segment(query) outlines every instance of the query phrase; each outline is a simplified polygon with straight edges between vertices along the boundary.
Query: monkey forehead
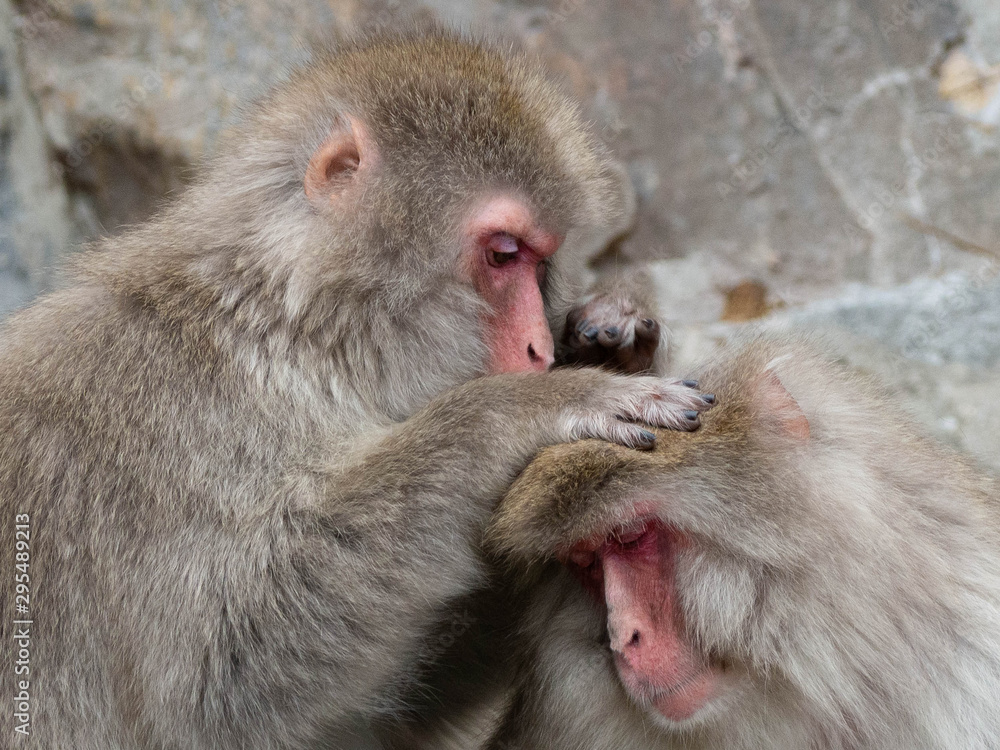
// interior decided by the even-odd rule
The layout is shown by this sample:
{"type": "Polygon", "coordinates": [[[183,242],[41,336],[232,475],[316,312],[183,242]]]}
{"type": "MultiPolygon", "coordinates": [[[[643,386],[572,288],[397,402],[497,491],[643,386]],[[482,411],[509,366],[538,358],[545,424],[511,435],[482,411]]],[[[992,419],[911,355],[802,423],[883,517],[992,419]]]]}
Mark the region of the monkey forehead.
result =
{"type": "Polygon", "coordinates": [[[654,460],[652,453],[632,450],[598,440],[586,440],[554,446],[541,451],[515,481],[499,506],[487,535],[487,544],[507,554],[543,558],[582,539],[591,537],[599,530],[627,524],[635,519],[634,503],[628,502],[636,479],[650,469],[654,460]]]}
{"type": "MultiPolygon", "coordinates": [[[[405,162],[411,171],[422,169],[434,174],[450,169],[450,182],[465,179],[476,185],[485,181],[526,190],[548,213],[577,214],[589,196],[588,211],[607,211],[611,201],[600,201],[612,192],[606,159],[573,104],[522,55],[440,28],[420,33],[379,34],[357,40],[320,57],[315,66],[325,73],[330,85],[362,119],[389,162],[405,162]]],[[[445,189],[441,180],[431,180],[425,189],[445,189]]]]}

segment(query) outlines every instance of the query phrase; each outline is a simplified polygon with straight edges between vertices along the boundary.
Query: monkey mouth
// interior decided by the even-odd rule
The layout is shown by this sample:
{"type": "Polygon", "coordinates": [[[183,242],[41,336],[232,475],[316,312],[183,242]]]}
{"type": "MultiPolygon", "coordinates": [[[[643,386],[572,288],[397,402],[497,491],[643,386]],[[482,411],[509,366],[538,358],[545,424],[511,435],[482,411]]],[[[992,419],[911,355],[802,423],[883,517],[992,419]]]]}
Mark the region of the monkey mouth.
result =
{"type": "Polygon", "coordinates": [[[684,679],[679,683],[669,686],[656,686],[645,682],[641,683],[642,687],[643,701],[655,706],[659,701],[665,699],[671,699],[694,685],[702,676],[702,672],[695,672],[684,679]]]}
{"type": "Polygon", "coordinates": [[[669,684],[655,683],[638,675],[619,654],[615,653],[614,660],[621,681],[631,699],[643,709],[654,711],[671,723],[678,724],[684,723],[698,715],[717,695],[717,681],[714,669],[706,663],[698,665],[674,682],[669,684]]]}

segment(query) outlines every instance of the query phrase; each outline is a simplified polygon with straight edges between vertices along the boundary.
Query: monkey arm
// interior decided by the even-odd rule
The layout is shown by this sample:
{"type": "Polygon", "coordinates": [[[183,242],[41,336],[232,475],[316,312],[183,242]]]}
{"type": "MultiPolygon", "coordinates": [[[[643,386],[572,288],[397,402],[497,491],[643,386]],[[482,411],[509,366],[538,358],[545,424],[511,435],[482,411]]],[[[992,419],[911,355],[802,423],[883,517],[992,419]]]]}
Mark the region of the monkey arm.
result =
{"type": "MultiPolygon", "coordinates": [[[[291,510],[285,523],[289,538],[272,555],[267,566],[285,582],[270,593],[281,598],[275,613],[253,616],[263,644],[274,644],[289,636],[295,639],[279,663],[329,660],[326,688],[300,691],[336,696],[338,715],[364,710],[373,697],[402,680],[422,655],[425,637],[450,601],[485,584],[478,550],[483,531],[497,500],[533,456],[544,446],[590,436],[641,446],[644,427],[619,418],[682,428],[692,405],[706,407],[697,392],[677,382],[650,378],[624,378],[596,370],[568,370],[543,374],[507,375],[477,379],[444,395],[408,420],[334,465],[299,473],[281,489],[291,510]],[[285,631],[281,612],[301,612],[295,634],[285,631]]],[[[291,672],[315,680],[318,671],[303,668],[291,672]]]]}
{"type": "Polygon", "coordinates": [[[625,477],[631,482],[644,475],[655,471],[652,453],[640,453],[601,441],[582,441],[577,443],[552,446],[542,450],[513,483],[493,517],[485,537],[489,549],[521,564],[551,560],[557,551],[568,549],[573,543],[631,520],[631,505],[624,502],[625,477]]]}

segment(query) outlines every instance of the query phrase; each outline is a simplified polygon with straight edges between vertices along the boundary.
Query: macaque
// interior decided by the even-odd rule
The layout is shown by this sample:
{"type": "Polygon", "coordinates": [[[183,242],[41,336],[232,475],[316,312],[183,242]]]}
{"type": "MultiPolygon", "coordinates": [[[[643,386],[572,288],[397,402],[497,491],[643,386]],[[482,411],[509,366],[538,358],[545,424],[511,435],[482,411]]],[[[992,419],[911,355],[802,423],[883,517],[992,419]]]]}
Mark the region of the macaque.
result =
{"type": "Polygon", "coordinates": [[[654,427],[694,430],[710,404],[689,382],[572,368],[551,370],[574,285],[561,246],[616,205],[609,161],[574,108],[524,57],[443,30],[364,37],[318,56],[257,104],[199,181],[154,220],[99,243],[82,257],[73,283],[11,318],[0,339],[0,501],[3,539],[0,626],[4,736],[22,747],[84,750],[269,748],[344,747],[346,732],[402,709],[422,664],[441,647],[434,634],[453,617],[455,602],[490,584],[480,546],[490,514],[510,483],[542,447],[589,437],[646,449],[655,443],[654,427]],[[28,670],[15,676],[21,624],[30,619],[28,670]],[[29,699],[15,721],[10,708],[24,681],[29,699]]]}
{"type": "Polygon", "coordinates": [[[713,391],[719,401],[695,434],[660,434],[655,452],[641,453],[594,440],[548,448],[518,477],[487,532],[491,547],[527,576],[540,575],[525,629],[531,645],[517,692],[488,747],[492,750],[717,750],[984,750],[1000,744],[1000,546],[997,480],[927,439],[871,383],[824,358],[811,343],[751,336],[702,373],[699,387],[713,391]]]}

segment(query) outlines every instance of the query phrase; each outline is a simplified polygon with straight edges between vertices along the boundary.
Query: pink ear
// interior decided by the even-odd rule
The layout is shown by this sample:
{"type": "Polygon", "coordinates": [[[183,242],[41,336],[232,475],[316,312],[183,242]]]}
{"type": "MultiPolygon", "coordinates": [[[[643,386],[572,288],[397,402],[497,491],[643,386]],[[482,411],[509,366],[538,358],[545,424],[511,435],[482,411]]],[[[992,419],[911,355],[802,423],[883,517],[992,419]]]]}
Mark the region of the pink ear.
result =
{"type": "Polygon", "coordinates": [[[804,413],[798,403],[785,387],[776,373],[772,370],[766,370],[759,383],[757,394],[760,407],[769,418],[773,418],[784,433],[790,437],[803,441],[809,440],[810,434],[810,425],[804,413]]]}
{"type": "Polygon", "coordinates": [[[307,197],[313,204],[325,204],[334,199],[349,185],[359,171],[371,159],[372,154],[362,129],[354,120],[348,120],[344,127],[334,130],[313,154],[308,165],[304,180],[304,189],[307,197]]]}

